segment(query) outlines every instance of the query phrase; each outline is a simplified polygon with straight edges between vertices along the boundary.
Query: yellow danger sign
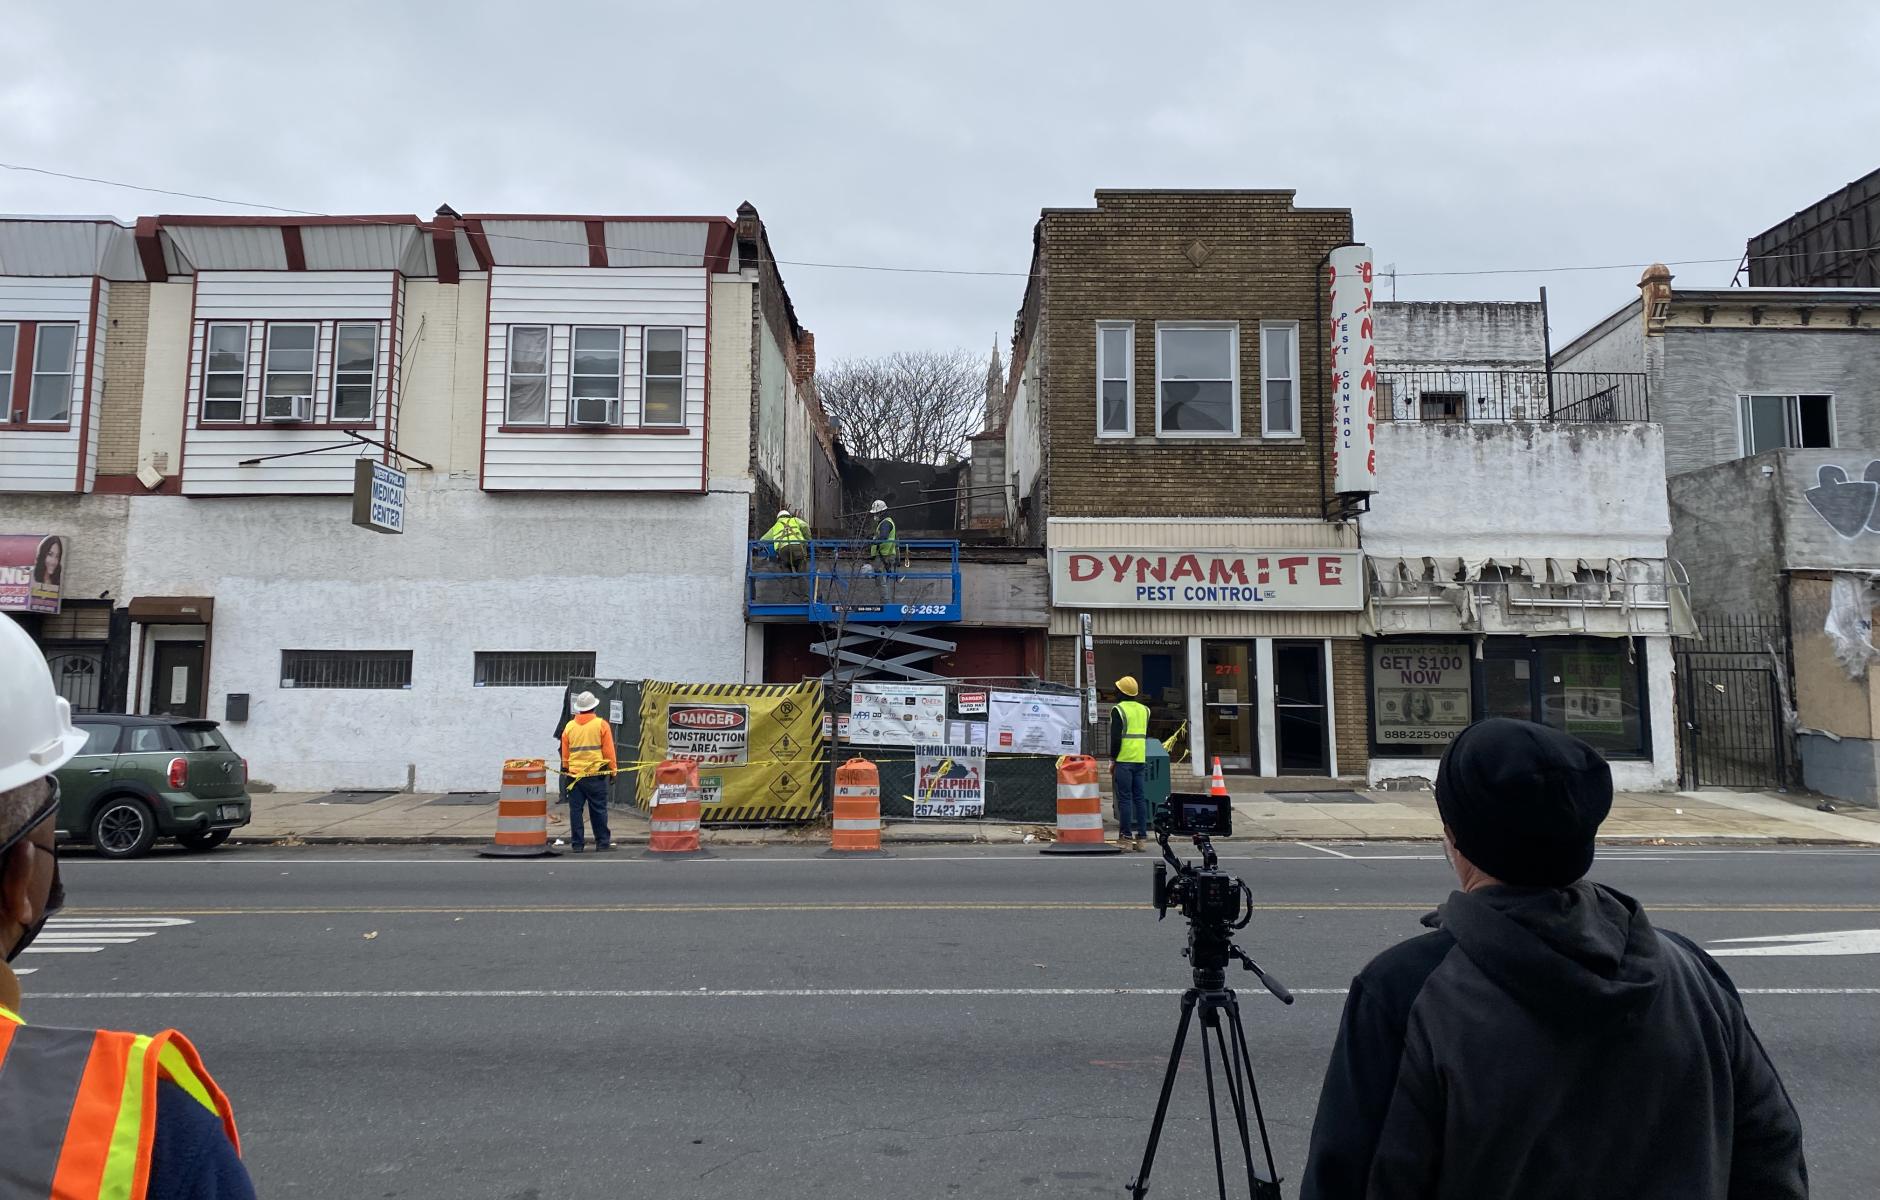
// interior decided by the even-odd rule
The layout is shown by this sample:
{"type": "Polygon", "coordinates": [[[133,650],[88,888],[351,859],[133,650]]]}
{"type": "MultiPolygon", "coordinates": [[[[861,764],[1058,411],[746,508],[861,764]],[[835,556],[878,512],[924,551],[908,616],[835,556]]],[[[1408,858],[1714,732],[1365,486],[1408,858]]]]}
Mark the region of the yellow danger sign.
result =
{"type": "Polygon", "coordinates": [[[649,807],[654,790],[652,766],[667,758],[698,762],[703,820],[706,824],[758,820],[810,820],[824,809],[825,780],[819,753],[824,702],[821,682],[811,681],[798,684],[694,684],[646,681],[642,688],[640,746],[636,801],[642,809],[649,807]]]}

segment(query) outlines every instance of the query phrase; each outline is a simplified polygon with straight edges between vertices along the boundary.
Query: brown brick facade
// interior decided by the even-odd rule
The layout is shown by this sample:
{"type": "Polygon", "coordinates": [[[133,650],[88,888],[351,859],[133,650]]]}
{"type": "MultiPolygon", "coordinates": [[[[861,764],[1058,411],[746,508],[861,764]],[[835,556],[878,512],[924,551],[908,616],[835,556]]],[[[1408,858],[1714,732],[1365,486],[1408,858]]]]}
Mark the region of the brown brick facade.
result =
{"type": "Polygon", "coordinates": [[[1330,423],[1323,408],[1321,263],[1329,250],[1352,239],[1349,209],[1295,209],[1290,192],[1098,192],[1095,210],[1045,210],[1039,232],[1039,325],[1046,512],[1053,516],[1320,516],[1322,470],[1329,472],[1330,423]],[[1156,322],[1174,320],[1237,321],[1239,328],[1239,438],[1156,439],[1156,322]],[[1299,323],[1299,398],[1305,438],[1261,438],[1260,322],[1293,320],[1299,323]],[[1134,440],[1099,440],[1096,435],[1096,325],[1105,320],[1134,321],[1134,440]]]}
{"type": "Polygon", "coordinates": [[[1365,775],[1369,762],[1369,698],[1366,681],[1366,644],[1360,640],[1336,639],[1331,641],[1333,688],[1333,720],[1339,775],[1348,777],[1365,775]]]}
{"type": "Polygon", "coordinates": [[[147,343],[149,311],[149,284],[119,281],[111,285],[108,302],[103,387],[100,416],[97,470],[100,475],[130,475],[137,471],[141,426],[145,351],[147,343]]]}

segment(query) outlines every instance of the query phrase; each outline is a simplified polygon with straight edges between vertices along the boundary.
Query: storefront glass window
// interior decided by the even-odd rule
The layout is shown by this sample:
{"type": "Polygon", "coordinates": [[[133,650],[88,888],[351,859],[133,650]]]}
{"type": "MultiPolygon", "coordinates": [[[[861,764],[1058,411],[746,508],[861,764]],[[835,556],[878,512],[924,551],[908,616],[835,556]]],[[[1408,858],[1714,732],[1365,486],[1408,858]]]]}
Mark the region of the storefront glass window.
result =
{"type": "Polygon", "coordinates": [[[1639,674],[1635,663],[1628,659],[1629,642],[1621,641],[1588,641],[1541,645],[1541,720],[1607,753],[1636,754],[1643,750],[1643,711],[1638,692],[1639,674]]]}
{"type": "Polygon", "coordinates": [[[1472,654],[1467,641],[1403,641],[1391,639],[1371,643],[1371,658],[1375,739],[1381,753],[1408,757],[1437,756],[1472,719],[1472,654]]]}
{"type": "Polygon", "coordinates": [[[1110,709],[1121,697],[1112,684],[1125,674],[1136,678],[1140,689],[1139,699],[1150,708],[1149,735],[1163,741],[1174,734],[1187,717],[1187,642],[1181,638],[1117,640],[1098,638],[1095,643],[1099,722],[1095,753],[1107,756],[1109,743],[1108,720],[1110,709]]]}

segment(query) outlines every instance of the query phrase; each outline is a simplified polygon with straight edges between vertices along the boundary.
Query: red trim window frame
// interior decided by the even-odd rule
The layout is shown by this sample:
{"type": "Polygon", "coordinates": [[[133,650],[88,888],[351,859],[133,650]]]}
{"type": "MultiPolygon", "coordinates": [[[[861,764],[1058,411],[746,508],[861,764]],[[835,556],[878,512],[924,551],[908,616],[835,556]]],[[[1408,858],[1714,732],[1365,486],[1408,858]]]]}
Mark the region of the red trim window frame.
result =
{"type": "Polygon", "coordinates": [[[687,388],[689,341],[689,330],[684,326],[645,326],[641,331],[640,424],[645,427],[687,429],[687,388]],[[678,387],[678,420],[653,422],[648,418],[647,389],[649,380],[669,380],[676,378],[678,387]],[[650,370],[652,353],[651,344],[654,333],[674,333],[679,334],[678,369],[676,377],[670,374],[653,375],[650,370]]]}
{"type": "Polygon", "coordinates": [[[203,343],[204,350],[198,390],[198,421],[200,425],[217,426],[238,426],[246,423],[246,406],[249,359],[252,349],[253,328],[250,322],[238,321],[208,320],[204,322],[203,343]],[[239,328],[242,332],[242,347],[239,371],[211,371],[214,335],[217,328],[239,328]],[[209,392],[209,380],[212,375],[224,377],[237,374],[242,386],[237,397],[210,397],[209,392]],[[208,416],[207,405],[212,401],[224,403],[232,400],[238,405],[238,414],[233,418],[208,416]]]}
{"type": "Polygon", "coordinates": [[[76,352],[80,325],[76,322],[15,321],[3,323],[13,330],[14,345],[9,367],[8,394],[0,397],[6,408],[0,415],[0,429],[17,432],[66,433],[73,429],[79,406],[70,395],[78,379],[76,352]],[[67,398],[65,416],[55,420],[34,420],[32,413],[32,400],[35,382],[42,375],[63,375],[67,381],[67,398]],[[39,357],[44,331],[50,329],[70,329],[71,337],[67,366],[64,371],[46,371],[40,366],[39,357]]]}
{"type": "Polygon", "coordinates": [[[0,323],[0,336],[5,339],[0,348],[4,350],[4,355],[0,357],[0,374],[4,374],[4,382],[0,384],[0,404],[4,404],[4,409],[0,411],[0,428],[10,428],[13,424],[13,415],[17,404],[22,403],[16,393],[20,378],[18,367],[20,343],[26,332],[25,327],[28,323],[9,321],[0,323]]]}
{"type": "MultiPolygon", "coordinates": [[[[514,324],[506,327],[504,376],[505,382],[501,427],[505,430],[515,427],[530,429],[549,428],[551,402],[552,354],[553,326],[540,324],[514,324]],[[513,414],[512,404],[514,392],[516,334],[523,330],[540,330],[542,334],[542,368],[539,374],[542,384],[541,416],[539,420],[517,420],[513,414]]],[[[520,373],[526,378],[535,379],[539,373],[531,371],[520,373]]]]}

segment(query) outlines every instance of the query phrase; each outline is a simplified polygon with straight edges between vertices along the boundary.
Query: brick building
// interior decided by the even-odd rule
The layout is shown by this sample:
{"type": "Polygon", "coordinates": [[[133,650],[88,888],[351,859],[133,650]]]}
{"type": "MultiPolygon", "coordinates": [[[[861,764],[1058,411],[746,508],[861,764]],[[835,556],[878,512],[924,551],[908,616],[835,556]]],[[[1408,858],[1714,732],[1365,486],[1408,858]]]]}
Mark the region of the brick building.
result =
{"type": "Polygon", "coordinates": [[[1018,540],[1048,547],[1051,577],[1048,671],[1056,682],[1081,682],[1077,635],[1087,613],[1094,637],[1098,748],[1116,677],[1134,674],[1152,711],[1151,733],[1163,739],[1182,729],[1196,775],[1217,754],[1228,772],[1262,776],[1363,776],[1367,749],[1363,648],[1357,627],[1364,586],[1355,524],[1334,518],[1331,399],[1320,345],[1327,345],[1325,272],[1329,253],[1353,240],[1350,210],[1296,208],[1291,191],[1098,191],[1094,209],[1045,209],[1035,228],[1031,277],[1015,327],[1003,425],[1010,526],[1018,540]]]}

